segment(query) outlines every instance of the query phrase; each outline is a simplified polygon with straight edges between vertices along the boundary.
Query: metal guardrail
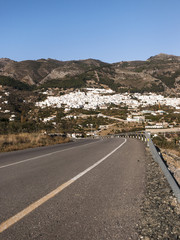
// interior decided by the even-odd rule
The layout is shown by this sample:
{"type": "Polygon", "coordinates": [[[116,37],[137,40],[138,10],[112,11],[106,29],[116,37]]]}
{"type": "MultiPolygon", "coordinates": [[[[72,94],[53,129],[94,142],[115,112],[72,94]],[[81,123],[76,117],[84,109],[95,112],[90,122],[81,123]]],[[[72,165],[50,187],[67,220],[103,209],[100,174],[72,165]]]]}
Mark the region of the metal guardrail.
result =
{"type": "Polygon", "coordinates": [[[136,138],[141,140],[145,142],[147,142],[147,146],[149,147],[151,153],[154,160],[158,163],[162,170],[173,192],[176,197],[178,202],[180,203],[180,188],[178,184],[172,174],[171,174],[163,160],[159,154],[155,146],[152,141],[151,136],[149,132],[131,132],[127,133],[123,133],[115,135],[116,136],[123,137],[128,138],[126,137],[132,138],[136,138]]]}

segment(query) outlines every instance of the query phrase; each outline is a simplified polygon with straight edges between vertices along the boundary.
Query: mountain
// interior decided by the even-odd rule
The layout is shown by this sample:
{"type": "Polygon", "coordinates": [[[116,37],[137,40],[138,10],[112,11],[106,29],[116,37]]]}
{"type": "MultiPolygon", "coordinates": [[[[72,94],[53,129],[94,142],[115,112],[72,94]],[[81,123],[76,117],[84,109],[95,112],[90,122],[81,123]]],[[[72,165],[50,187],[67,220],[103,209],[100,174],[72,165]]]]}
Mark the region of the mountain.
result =
{"type": "Polygon", "coordinates": [[[62,61],[51,59],[28,60],[19,62],[4,58],[0,58],[0,84],[5,84],[9,81],[10,82],[16,81],[12,84],[16,85],[17,81],[30,86],[35,86],[47,88],[48,87],[70,88],[89,87],[94,87],[107,86],[119,92],[127,91],[136,92],[142,92],[146,91],[171,93],[175,94],[179,93],[180,87],[180,57],[178,56],[162,54],[151,57],[145,61],[124,61],[111,64],[102,62],[98,60],[92,59],[73,61],[62,61]]]}
{"type": "Polygon", "coordinates": [[[117,75],[117,79],[123,84],[132,88],[136,88],[141,89],[148,87],[153,91],[164,91],[168,93],[178,93],[180,89],[180,57],[172,55],[162,54],[150,57],[147,61],[135,61],[123,62],[112,64],[115,68],[117,75]]]}
{"type": "Polygon", "coordinates": [[[158,60],[157,61],[159,60],[168,61],[180,61],[180,56],[170,55],[162,53],[159,54],[151,57],[147,60],[154,61],[158,60]]]}
{"type": "Polygon", "coordinates": [[[9,59],[1,58],[0,61],[0,75],[8,76],[13,78],[22,82],[24,82],[30,85],[37,84],[39,84],[46,81],[46,80],[57,79],[61,79],[68,75],[71,76],[77,75],[82,73],[88,70],[90,70],[96,67],[100,67],[106,65],[100,61],[91,59],[86,60],[74,61],[60,61],[52,59],[40,59],[35,61],[31,60],[21,61],[19,62],[13,61],[9,59]]]}

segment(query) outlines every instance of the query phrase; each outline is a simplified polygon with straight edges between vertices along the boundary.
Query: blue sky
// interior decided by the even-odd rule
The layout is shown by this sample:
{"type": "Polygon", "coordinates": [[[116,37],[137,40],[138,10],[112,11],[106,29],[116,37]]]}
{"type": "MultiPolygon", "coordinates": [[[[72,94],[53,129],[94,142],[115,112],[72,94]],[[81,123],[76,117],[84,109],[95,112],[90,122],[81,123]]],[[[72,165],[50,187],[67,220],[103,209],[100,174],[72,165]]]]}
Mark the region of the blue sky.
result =
{"type": "Polygon", "coordinates": [[[144,60],[154,55],[161,53],[180,55],[180,0],[15,0],[0,0],[0,20],[1,24],[0,33],[0,57],[7,57],[19,61],[27,59],[53,58],[60,60],[68,60],[93,58],[108,62],[114,62],[130,60],[144,60]]]}

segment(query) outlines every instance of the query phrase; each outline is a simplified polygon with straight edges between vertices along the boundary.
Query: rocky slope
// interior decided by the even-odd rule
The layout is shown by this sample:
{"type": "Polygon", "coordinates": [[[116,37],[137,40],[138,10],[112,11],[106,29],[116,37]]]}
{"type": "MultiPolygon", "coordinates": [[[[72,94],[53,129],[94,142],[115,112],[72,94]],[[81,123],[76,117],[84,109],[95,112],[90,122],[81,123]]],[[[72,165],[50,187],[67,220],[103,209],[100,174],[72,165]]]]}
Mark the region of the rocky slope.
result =
{"type": "Polygon", "coordinates": [[[120,62],[112,64],[105,63],[98,60],[91,59],[75,61],[60,61],[52,59],[48,59],[30,60],[18,62],[8,59],[0,58],[0,76],[7,76],[30,85],[41,85],[44,87],[67,87],[65,88],[74,87],[83,87],[87,86],[92,87],[107,86],[112,88],[117,91],[123,92],[124,91],[142,91],[164,92],[177,94],[180,89],[180,57],[171,55],[160,54],[153,57],[151,57],[146,61],[134,61],[120,62]]]}

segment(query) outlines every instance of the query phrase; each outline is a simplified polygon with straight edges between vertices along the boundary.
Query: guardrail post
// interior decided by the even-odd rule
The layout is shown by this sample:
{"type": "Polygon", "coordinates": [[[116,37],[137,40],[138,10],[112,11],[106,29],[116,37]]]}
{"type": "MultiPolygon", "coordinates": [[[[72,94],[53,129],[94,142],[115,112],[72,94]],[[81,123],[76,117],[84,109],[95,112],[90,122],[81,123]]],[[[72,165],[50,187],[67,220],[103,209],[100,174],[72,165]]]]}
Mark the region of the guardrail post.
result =
{"type": "Polygon", "coordinates": [[[150,132],[147,132],[146,134],[147,144],[148,148],[149,147],[149,143],[151,135],[150,136],[150,132]]]}

